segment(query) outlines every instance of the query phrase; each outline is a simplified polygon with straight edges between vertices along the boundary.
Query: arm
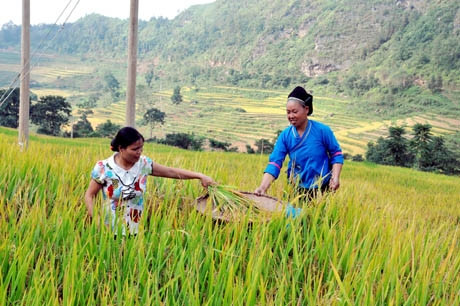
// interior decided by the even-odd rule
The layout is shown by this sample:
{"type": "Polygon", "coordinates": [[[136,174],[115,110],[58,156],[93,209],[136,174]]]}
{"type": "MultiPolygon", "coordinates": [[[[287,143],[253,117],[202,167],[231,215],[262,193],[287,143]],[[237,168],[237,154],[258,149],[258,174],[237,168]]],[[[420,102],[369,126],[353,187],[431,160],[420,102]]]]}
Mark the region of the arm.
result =
{"type": "Polygon", "coordinates": [[[90,182],[89,186],[85,194],[85,202],[89,217],[92,218],[93,216],[94,199],[99,191],[102,189],[102,185],[98,183],[93,179],[90,182]]]}
{"type": "Polygon", "coordinates": [[[333,191],[337,190],[340,186],[340,176],[344,160],[341,148],[334,134],[329,127],[325,136],[326,148],[330,157],[330,162],[332,165],[331,173],[331,177],[329,182],[329,186],[333,191]]]}
{"type": "Polygon", "coordinates": [[[333,191],[337,190],[340,186],[340,176],[342,168],[343,165],[339,163],[336,163],[332,165],[332,171],[331,178],[329,182],[329,186],[333,191]]]}
{"type": "Polygon", "coordinates": [[[202,185],[204,188],[217,183],[211,178],[201,173],[178,168],[174,168],[165,166],[158,164],[154,164],[153,167],[152,175],[160,177],[180,179],[200,179],[202,185]]]}
{"type": "Polygon", "coordinates": [[[287,147],[284,140],[284,130],[279,136],[277,140],[273,151],[269,157],[269,162],[266,168],[265,168],[263,177],[259,187],[257,187],[254,193],[259,194],[257,195],[265,194],[268,189],[273,181],[277,179],[280,173],[281,168],[288,151],[287,147]]]}
{"type": "Polygon", "coordinates": [[[270,174],[266,172],[267,173],[264,173],[260,186],[255,190],[255,193],[259,195],[264,194],[266,194],[266,192],[270,186],[271,184],[275,179],[275,177],[270,174]]]}

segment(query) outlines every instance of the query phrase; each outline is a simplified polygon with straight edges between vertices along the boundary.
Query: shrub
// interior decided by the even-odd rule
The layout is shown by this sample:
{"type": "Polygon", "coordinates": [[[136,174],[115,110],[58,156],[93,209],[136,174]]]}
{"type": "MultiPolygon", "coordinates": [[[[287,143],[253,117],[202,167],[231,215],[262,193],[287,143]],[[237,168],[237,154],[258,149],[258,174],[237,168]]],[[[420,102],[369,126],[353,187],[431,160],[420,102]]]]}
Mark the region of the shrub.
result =
{"type": "Polygon", "coordinates": [[[193,134],[181,133],[174,133],[170,134],[167,134],[164,139],[159,142],[167,145],[174,146],[189,150],[201,150],[202,148],[203,143],[204,139],[202,138],[197,137],[192,133],[193,134]]]}
{"type": "Polygon", "coordinates": [[[209,143],[211,148],[216,149],[220,149],[226,151],[228,151],[231,145],[232,144],[227,142],[223,142],[213,139],[209,139],[209,143]]]}
{"type": "Polygon", "coordinates": [[[246,144],[246,152],[249,154],[255,154],[255,151],[250,145],[246,144]]]}

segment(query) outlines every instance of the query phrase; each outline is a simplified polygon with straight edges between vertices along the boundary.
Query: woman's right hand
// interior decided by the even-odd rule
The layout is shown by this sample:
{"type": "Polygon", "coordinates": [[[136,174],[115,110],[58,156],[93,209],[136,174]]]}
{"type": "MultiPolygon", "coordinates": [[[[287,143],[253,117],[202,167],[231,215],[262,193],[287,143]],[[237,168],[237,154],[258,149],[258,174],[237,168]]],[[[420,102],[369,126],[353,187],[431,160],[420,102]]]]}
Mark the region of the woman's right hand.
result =
{"type": "Polygon", "coordinates": [[[267,191],[271,184],[275,179],[272,175],[268,173],[264,173],[261,184],[260,185],[254,192],[255,194],[260,195],[265,195],[267,191]]]}
{"type": "Polygon", "coordinates": [[[257,195],[265,195],[266,193],[266,189],[265,189],[261,186],[260,186],[253,192],[257,195]]]}

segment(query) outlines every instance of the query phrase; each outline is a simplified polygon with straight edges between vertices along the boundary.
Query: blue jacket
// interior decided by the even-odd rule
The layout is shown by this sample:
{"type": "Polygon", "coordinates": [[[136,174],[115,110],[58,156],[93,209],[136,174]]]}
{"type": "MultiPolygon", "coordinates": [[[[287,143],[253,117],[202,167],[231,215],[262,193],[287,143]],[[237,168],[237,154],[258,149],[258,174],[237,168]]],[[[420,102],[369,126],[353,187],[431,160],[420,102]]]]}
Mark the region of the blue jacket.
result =
{"type": "Polygon", "coordinates": [[[277,179],[287,154],[290,159],[287,171],[288,178],[295,182],[299,181],[299,187],[306,188],[318,188],[319,186],[328,184],[330,177],[332,164],[338,163],[343,164],[344,161],[342,151],[331,129],[326,125],[316,121],[309,120],[305,131],[300,138],[295,126],[290,126],[283,131],[279,136],[277,140],[273,151],[269,158],[269,163],[264,172],[269,173],[277,179]]]}

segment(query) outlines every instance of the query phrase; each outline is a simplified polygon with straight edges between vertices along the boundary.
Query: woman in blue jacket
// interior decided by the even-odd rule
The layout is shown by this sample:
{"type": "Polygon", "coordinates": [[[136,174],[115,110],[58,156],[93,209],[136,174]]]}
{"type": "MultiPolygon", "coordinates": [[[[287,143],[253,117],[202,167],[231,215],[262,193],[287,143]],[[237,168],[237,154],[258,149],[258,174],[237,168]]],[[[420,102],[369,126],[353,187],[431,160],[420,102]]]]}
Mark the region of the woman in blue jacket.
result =
{"type": "Polygon", "coordinates": [[[269,162],[265,170],[260,186],[254,192],[258,194],[265,194],[273,181],[278,178],[286,155],[289,155],[290,160],[288,165],[287,174],[290,182],[296,184],[297,192],[304,194],[310,199],[316,196],[319,189],[323,192],[330,190],[337,190],[340,185],[340,174],[344,160],[342,151],[331,129],[326,125],[308,118],[313,112],[312,95],[308,94],[303,87],[298,86],[289,94],[286,107],[287,117],[291,125],[284,130],[278,137],[273,151],[269,158],[269,162]]]}

